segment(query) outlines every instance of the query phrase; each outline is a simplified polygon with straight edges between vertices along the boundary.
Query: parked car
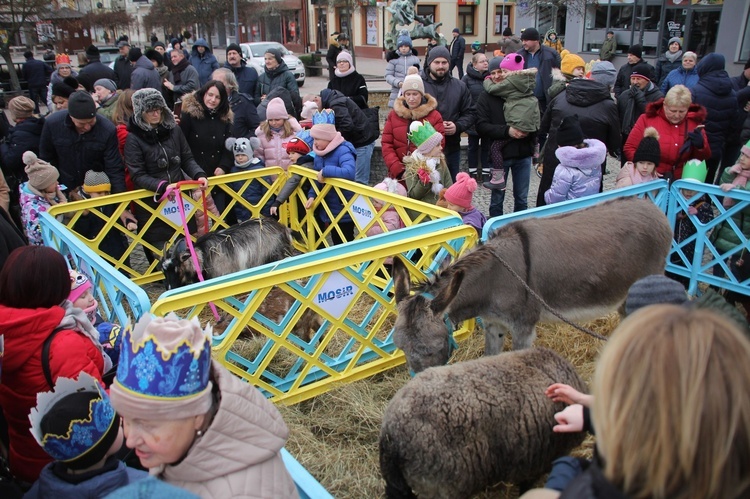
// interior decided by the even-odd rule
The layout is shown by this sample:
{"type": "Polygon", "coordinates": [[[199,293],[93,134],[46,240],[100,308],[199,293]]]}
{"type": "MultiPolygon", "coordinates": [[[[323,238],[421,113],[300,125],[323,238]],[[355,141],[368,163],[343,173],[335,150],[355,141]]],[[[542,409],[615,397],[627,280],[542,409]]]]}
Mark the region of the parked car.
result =
{"type": "Polygon", "coordinates": [[[240,44],[245,59],[260,71],[264,71],[264,55],[268,49],[273,48],[280,50],[286,64],[294,75],[299,87],[304,85],[306,75],[304,65],[300,59],[278,42],[254,42],[250,43],[244,43],[240,44]]]}

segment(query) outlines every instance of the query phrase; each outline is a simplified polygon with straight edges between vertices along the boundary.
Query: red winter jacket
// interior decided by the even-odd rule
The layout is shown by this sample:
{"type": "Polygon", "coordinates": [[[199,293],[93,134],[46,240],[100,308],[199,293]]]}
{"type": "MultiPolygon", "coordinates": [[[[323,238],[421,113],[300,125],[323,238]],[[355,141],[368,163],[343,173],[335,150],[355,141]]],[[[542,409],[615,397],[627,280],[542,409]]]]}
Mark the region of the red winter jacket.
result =
{"type": "MultiPolygon", "coordinates": [[[[41,355],[44,341],[60,323],[64,316],[64,309],[58,306],[47,309],[16,309],[0,305],[0,334],[4,334],[5,349],[2,365],[0,388],[0,404],[8,424],[10,447],[9,457],[11,470],[15,476],[30,483],[36,481],[41,469],[53,459],[41,449],[30,432],[29,412],[36,404],[36,393],[51,390],[43,374],[41,355]]],[[[104,364],[102,354],[89,337],[75,331],[62,330],[54,338],[50,346],[49,364],[53,382],[59,377],[77,378],[82,370],[101,381],[104,364]]]]}
{"type": "Polygon", "coordinates": [[[437,110],[437,100],[427,93],[425,103],[412,110],[407,107],[404,97],[400,96],[395,100],[393,109],[388,116],[384,128],[381,140],[382,154],[390,177],[401,180],[404,170],[403,157],[417,149],[407,138],[410,124],[414,121],[422,121],[426,118],[443,137],[442,146],[445,147],[445,136],[442,116],[437,110]]]}
{"type": "Polygon", "coordinates": [[[711,157],[710,147],[704,130],[701,132],[703,136],[703,149],[690,149],[678,158],[678,153],[685,141],[686,134],[692,131],[705,120],[707,112],[703,106],[694,103],[689,106],[686,118],[682,123],[675,125],[667,121],[663,108],[664,99],[663,98],[647,105],[646,110],[637,120],[623,148],[626,159],[631,162],[635,152],[643,137],[646,128],[653,127],[659,132],[660,162],[657,166],[657,172],[663,174],[669,172],[675,165],[674,179],[680,179],[685,161],[692,159],[704,160],[711,157]]]}

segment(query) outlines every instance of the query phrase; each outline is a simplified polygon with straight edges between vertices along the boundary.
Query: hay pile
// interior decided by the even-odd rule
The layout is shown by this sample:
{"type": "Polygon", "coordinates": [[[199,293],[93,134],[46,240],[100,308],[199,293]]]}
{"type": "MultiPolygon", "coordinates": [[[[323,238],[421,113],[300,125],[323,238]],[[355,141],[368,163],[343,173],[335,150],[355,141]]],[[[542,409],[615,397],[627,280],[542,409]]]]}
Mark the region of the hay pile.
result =
{"type": "MultiPolygon", "coordinates": [[[[410,379],[406,368],[402,366],[370,378],[341,386],[313,399],[294,406],[279,406],[290,429],[290,436],[286,447],[335,498],[383,497],[384,485],[379,470],[378,441],[382,415],[388,403],[397,390],[410,379]]],[[[582,378],[588,382],[592,379],[595,361],[604,343],[563,324],[542,324],[537,327],[538,337],[534,345],[548,347],[560,353],[574,364],[582,378]]],[[[476,330],[474,335],[460,345],[451,362],[458,362],[482,356],[484,345],[483,332],[476,330]]],[[[518,489],[512,485],[500,484],[476,497],[483,498],[505,498],[518,497],[518,489]]],[[[588,324],[589,328],[606,336],[615,328],[619,321],[617,313],[588,324]]],[[[577,455],[591,456],[594,438],[589,438],[575,451],[577,455]]],[[[510,340],[506,337],[506,350],[510,348],[510,340]]]]}

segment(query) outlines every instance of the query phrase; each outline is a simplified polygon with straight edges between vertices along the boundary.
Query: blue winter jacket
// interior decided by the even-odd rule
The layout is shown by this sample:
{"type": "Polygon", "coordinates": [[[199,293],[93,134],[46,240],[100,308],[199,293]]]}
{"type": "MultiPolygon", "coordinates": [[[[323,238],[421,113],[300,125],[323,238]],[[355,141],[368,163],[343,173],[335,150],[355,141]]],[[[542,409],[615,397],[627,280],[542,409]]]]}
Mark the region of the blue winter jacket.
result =
{"type": "Polygon", "coordinates": [[[666,95],[667,91],[676,85],[683,85],[692,90],[696,85],[698,83],[699,77],[696,66],[689,71],[686,71],[684,67],[680,66],[670,72],[662,83],[661,88],[662,93],[666,95]]]}
{"type": "Polygon", "coordinates": [[[241,63],[241,67],[234,67],[229,64],[229,62],[225,62],[223,67],[231,70],[234,74],[237,80],[238,84],[239,93],[243,93],[249,96],[253,96],[255,92],[255,88],[258,80],[258,74],[255,68],[251,66],[247,66],[246,61],[242,60],[241,63]]]}
{"type": "Polygon", "coordinates": [[[59,478],[66,474],[61,464],[56,462],[46,465],[42,470],[39,478],[23,497],[27,499],[54,498],[58,499],[91,498],[102,498],[114,491],[130,484],[148,477],[148,472],[126,467],[124,463],[111,456],[102,469],[82,475],[74,475],[70,477],[81,481],[75,483],[59,478]],[[80,480],[84,477],[88,479],[80,480]]]}
{"type": "Polygon", "coordinates": [[[704,106],[707,111],[706,126],[705,130],[707,134],[712,155],[712,159],[717,159],[721,157],[726,139],[736,124],[739,114],[738,102],[730,79],[725,69],[725,59],[723,55],[716,53],[710,53],[703,58],[697,66],[699,80],[695,87],[691,90],[693,95],[693,102],[704,106]]]}
{"type": "MultiPolygon", "coordinates": [[[[314,160],[314,165],[313,169],[317,172],[322,171],[325,178],[340,178],[352,181],[355,181],[356,161],[356,154],[354,146],[350,142],[344,141],[332,151],[324,156],[317,155],[314,160]]],[[[333,215],[337,216],[343,208],[343,204],[337,192],[333,188],[325,197],[325,203],[328,207],[333,215]]],[[[331,221],[326,210],[320,209],[320,217],[322,221],[328,223],[331,221]]],[[[348,201],[353,195],[352,191],[343,191],[343,194],[348,201]]],[[[348,222],[352,220],[348,213],[339,221],[348,222]]],[[[308,197],[316,197],[316,192],[312,187],[308,193],[308,197]]],[[[324,185],[316,181],[319,190],[323,189],[324,185]]]]}
{"type": "MultiPolygon", "coordinates": [[[[252,180],[245,190],[241,195],[248,203],[254,206],[259,203],[268,190],[260,180],[252,180]]],[[[236,173],[252,171],[263,168],[265,166],[262,160],[258,158],[252,158],[250,164],[242,167],[235,165],[231,168],[231,173],[236,173]]],[[[252,214],[249,209],[237,203],[234,208],[234,212],[238,222],[241,222],[252,218],[252,214]]],[[[276,196],[271,196],[262,208],[260,213],[265,216],[270,216],[270,208],[276,196]]],[[[231,182],[230,187],[238,193],[246,181],[231,182]]],[[[270,185],[272,181],[270,177],[263,177],[266,182],[270,185]]]]}
{"type": "Polygon", "coordinates": [[[560,162],[555,171],[551,187],[544,194],[545,204],[551,204],[567,200],[580,198],[598,193],[601,180],[601,165],[606,158],[607,150],[605,144],[596,139],[584,139],[588,147],[580,149],[571,146],[559,147],[555,153],[560,162]]]}
{"type": "Polygon", "coordinates": [[[190,63],[198,71],[201,88],[206,83],[211,80],[211,75],[215,69],[219,69],[220,66],[216,58],[212,53],[205,39],[199,38],[193,45],[190,58],[190,63]],[[197,48],[202,46],[206,49],[202,57],[198,52],[197,48]]]}

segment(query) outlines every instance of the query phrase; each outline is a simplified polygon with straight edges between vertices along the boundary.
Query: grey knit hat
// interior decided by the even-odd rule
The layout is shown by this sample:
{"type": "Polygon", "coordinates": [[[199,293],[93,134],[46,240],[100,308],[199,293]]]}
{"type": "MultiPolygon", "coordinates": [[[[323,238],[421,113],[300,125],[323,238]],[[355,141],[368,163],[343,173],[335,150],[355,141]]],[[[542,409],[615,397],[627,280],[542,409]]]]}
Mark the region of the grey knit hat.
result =
{"type": "Polygon", "coordinates": [[[488,64],[488,73],[492,73],[492,71],[500,69],[500,65],[505,57],[496,56],[491,59],[488,64]]]}
{"type": "Polygon", "coordinates": [[[429,51],[428,58],[426,62],[426,66],[429,67],[432,62],[437,58],[443,58],[450,62],[451,58],[450,53],[445,46],[437,46],[433,48],[429,51]]]}
{"type": "Polygon", "coordinates": [[[136,91],[132,96],[132,101],[134,113],[133,120],[135,124],[144,130],[149,130],[152,128],[143,119],[142,115],[145,112],[157,109],[162,109],[162,126],[168,129],[174,128],[176,124],[174,117],[171,111],[167,106],[163,96],[160,91],[152,88],[146,88],[136,91]]]}
{"type": "Polygon", "coordinates": [[[668,278],[663,275],[650,275],[635,282],[630,288],[627,295],[625,308],[626,316],[630,315],[637,310],[650,305],[663,304],[672,304],[681,305],[689,300],[684,286],[678,282],[668,278]]]}
{"type": "Polygon", "coordinates": [[[117,87],[116,83],[112,80],[107,78],[103,78],[96,80],[94,84],[94,87],[99,86],[103,87],[114,93],[117,91],[117,87]]]}
{"type": "Polygon", "coordinates": [[[602,83],[612,88],[616,82],[617,70],[611,62],[607,61],[598,61],[591,66],[591,79],[600,83],[602,83]]]}

